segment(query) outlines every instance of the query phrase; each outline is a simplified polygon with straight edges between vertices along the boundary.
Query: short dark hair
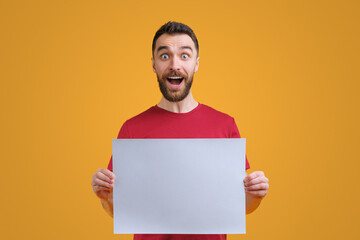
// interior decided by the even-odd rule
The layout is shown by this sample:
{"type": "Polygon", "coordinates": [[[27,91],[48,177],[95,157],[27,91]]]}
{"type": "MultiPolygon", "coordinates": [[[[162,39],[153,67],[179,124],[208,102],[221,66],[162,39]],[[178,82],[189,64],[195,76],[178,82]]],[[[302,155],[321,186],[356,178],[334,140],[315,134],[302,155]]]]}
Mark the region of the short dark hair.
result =
{"type": "Polygon", "coordinates": [[[171,34],[169,35],[180,33],[187,34],[193,40],[195,47],[197,51],[197,56],[199,53],[199,44],[196,36],[192,29],[188,26],[182,23],[171,21],[170,21],[165,24],[159,28],[159,29],[155,34],[152,44],[152,53],[154,57],[154,55],[155,47],[157,39],[163,34],[171,34]]]}

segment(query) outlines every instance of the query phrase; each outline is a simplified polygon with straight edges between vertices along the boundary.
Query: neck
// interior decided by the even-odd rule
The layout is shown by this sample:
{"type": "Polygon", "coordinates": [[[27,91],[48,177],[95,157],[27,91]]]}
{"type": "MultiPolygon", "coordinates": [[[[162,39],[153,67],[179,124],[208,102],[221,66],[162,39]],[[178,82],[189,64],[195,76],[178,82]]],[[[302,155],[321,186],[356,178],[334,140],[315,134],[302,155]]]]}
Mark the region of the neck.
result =
{"type": "Polygon", "coordinates": [[[168,111],[176,113],[186,113],[191,111],[198,106],[199,103],[193,98],[191,91],[190,91],[187,97],[181,101],[177,102],[171,102],[166,99],[163,96],[162,98],[157,106],[168,111]]]}

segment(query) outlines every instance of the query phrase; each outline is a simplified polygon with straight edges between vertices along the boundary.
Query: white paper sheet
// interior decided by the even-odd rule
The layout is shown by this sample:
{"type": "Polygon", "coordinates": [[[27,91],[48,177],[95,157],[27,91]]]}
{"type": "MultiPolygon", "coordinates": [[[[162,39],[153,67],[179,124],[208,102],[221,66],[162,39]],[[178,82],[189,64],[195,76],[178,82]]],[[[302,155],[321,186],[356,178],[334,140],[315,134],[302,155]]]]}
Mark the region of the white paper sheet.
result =
{"type": "Polygon", "coordinates": [[[232,234],[245,233],[245,194],[243,180],[245,176],[245,139],[234,138],[228,139],[113,139],[113,170],[116,176],[113,193],[114,215],[114,233],[139,234],[232,234]]]}

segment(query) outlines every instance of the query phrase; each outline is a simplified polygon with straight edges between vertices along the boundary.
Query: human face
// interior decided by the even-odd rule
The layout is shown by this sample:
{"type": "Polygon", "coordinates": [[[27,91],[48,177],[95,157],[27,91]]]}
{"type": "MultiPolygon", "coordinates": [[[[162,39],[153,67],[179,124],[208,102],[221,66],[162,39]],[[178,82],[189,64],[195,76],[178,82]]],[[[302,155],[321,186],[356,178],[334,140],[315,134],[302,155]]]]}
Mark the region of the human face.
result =
{"type": "Polygon", "coordinates": [[[186,34],[163,34],[157,39],[152,62],[153,69],[156,74],[161,92],[166,99],[171,102],[178,102],[184,100],[188,95],[190,91],[194,74],[198,69],[199,63],[199,59],[193,40],[186,34]]]}

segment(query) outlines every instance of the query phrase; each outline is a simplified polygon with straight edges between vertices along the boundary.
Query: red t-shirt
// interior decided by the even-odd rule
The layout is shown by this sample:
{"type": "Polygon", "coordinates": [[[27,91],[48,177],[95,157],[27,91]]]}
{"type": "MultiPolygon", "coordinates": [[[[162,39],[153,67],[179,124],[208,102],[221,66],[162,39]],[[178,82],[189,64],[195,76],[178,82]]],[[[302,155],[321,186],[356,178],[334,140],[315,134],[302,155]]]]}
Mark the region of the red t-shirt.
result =
{"type": "MultiPolygon", "coordinates": [[[[220,112],[203,104],[199,104],[195,109],[187,113],[174,113],[160,108],[156,105],[150,108],[144,112],[126,121],[121,128],[117,138],[240,138],[240,135],[234,119],[228,115],[220,112]]],[[[134,240],[191,240],[225,240],[227,235],[223,234],[139,234],[134,234],[134,240]]],[[[108,169],[112,171],[112,159],[111,157],[108,167],[108,169]]],[[[246,170],[250,167],[246,158],[246,170]]]]}

